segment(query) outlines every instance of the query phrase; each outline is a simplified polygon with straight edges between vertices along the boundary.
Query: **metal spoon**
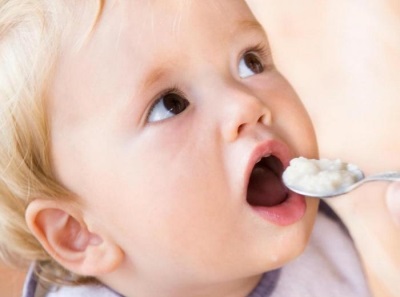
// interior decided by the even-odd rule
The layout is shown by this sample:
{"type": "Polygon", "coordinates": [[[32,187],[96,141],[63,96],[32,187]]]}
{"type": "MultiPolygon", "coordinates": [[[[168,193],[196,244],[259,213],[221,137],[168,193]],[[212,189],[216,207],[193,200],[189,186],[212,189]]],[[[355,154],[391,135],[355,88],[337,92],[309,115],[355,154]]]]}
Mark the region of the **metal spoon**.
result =
{"type": "Polygon", "coordinates": [[[367,182],[376,181],[400,181],[400,171],[394,171],[384,172],[368,176],[369,177],[365,177],[361,170],[360,179],[353,184],[345,186],[338,187],[338,188],[331,192],[321,193],[310,192],[303,189],[295,188],[293,186],[285,185],[294,192],[310,197],[325,198],[329,198],[334,197],[345,194],[357,188],[363,184],[367,182]]]}

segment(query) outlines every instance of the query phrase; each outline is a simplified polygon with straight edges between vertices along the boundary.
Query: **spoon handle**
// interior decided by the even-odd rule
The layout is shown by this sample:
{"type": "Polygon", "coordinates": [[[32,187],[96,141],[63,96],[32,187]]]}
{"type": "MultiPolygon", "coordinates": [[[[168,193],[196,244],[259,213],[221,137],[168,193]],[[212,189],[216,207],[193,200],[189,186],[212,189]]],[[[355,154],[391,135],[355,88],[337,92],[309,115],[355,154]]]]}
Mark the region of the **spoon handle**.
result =
{"type": "Polygon", "coordinates": [[[376,180],[385,181],[400,181],[400,171],[388,171],[390,172],[385,172],[376,174],[366,177],[364,181],[378,181],[376,180]]]}

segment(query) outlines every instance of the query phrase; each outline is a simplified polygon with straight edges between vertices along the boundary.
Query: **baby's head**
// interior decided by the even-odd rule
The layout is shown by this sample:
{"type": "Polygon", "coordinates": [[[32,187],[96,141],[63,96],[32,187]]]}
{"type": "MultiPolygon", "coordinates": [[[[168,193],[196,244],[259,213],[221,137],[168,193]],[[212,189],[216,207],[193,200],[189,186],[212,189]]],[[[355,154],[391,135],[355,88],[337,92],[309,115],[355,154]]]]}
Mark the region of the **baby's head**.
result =
{"type": "Polygon", "coordinates": [[[310,234],[318,202],[288,192],[281,182],[282,171],[294,156],[316,157],[316,148],[312,126],[294,91],[274,67],[266,36],[244,2],[239,0],[205,1],[180,0],[156,1],[39,1],[32,7],[30,1],[15,0],[2,4],[0,17],[2,37],[1,52],[1,200],[1,238],[5,253],[43,263],[55,262],[75,275],[93,277],[127,296],[137,292],[152,296],[169,293],[175,296],[199,290],[221,296],[229,289],[247,294],[263,272],[280,267],[301,253],[310,234]]]}

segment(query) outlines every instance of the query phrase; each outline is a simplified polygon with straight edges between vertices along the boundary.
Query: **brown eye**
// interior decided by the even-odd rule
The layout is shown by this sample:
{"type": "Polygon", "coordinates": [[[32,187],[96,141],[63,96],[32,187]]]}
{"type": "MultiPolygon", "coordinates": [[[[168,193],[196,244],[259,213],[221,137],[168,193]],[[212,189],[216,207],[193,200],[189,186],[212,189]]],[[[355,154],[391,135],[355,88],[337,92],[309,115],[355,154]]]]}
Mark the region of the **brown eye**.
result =
{"type": "Polygon", "coordinates": [[[159,99],[156,102],[153,106],[148,116],[148,122],[154,122],[161,121],[179,114],[183,112],[189,105],[189,101],[180,95],[175,93],[169,93],[164,95],[159,99]]]}
{"type": "Polygon", "coordinates": [[[241,78],[245,78],[256,74],[262,73],[264,70],[264,66],[261,60],[258,55],[252,52],[248,52],[244,54],[244,55],[241,59],[238,67],[239,75],[241,78]]]}

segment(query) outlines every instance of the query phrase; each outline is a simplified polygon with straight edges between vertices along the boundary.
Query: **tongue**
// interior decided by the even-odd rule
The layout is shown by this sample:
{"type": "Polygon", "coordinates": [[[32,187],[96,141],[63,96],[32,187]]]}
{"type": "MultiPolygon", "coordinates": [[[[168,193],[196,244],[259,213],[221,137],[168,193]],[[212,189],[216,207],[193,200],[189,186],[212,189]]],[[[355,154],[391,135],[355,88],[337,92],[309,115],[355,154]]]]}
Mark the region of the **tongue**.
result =
{"type": "Polygon", "coordinates": [[[273,206],[277,205],[281,203],[286,199],[287,195],[287,191],[282,182],[280,178],[273,172],[269,168],[262,166],[256,166],[253,171],[250,179],[248,188],[247,199],[250,204],[254,206],[273,206]]]}

